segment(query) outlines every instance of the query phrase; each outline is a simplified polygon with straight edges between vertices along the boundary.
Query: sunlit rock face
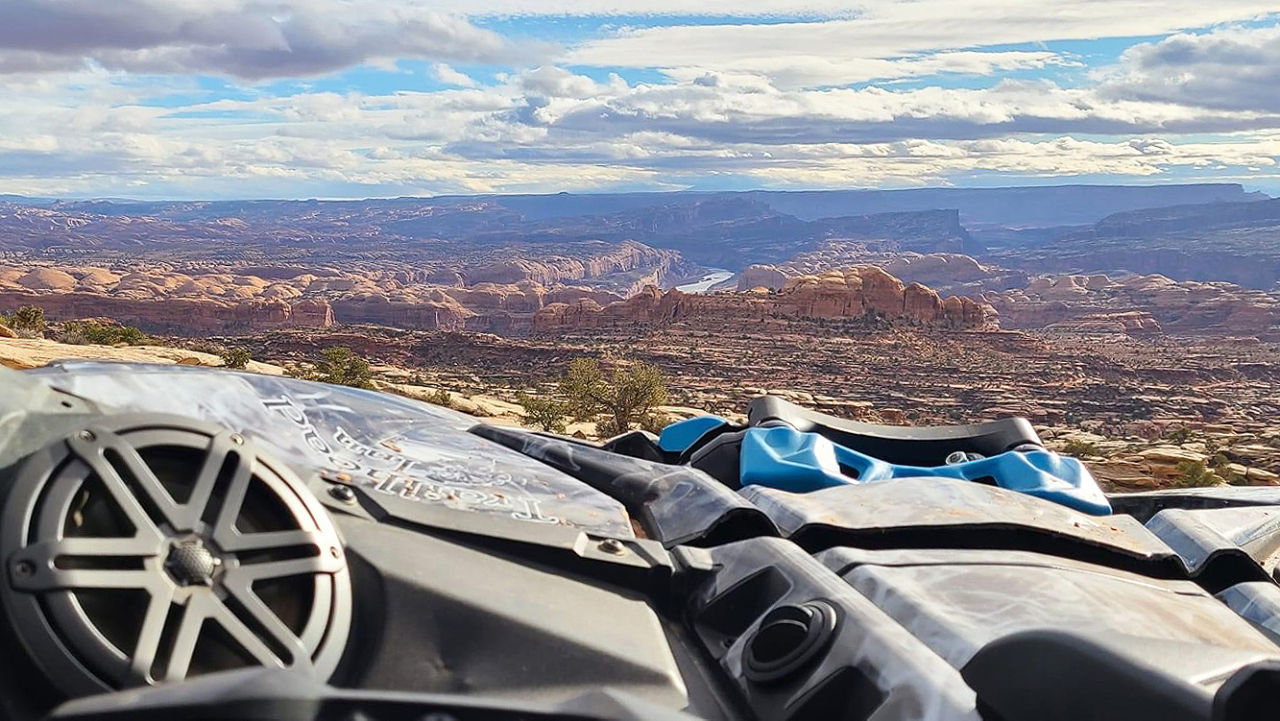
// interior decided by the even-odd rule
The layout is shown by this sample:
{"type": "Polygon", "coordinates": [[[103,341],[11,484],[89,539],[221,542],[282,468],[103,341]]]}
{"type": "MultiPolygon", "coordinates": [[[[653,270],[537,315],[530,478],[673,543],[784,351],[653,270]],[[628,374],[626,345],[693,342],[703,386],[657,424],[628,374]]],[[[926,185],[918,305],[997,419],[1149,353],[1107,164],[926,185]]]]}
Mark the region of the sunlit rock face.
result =
{"type": "Polygon", "coordinates": [[[779,291],[758,287],[746,291],[706,294],[687,294],[673,289],[664,293],[653,287],[631,298],[604,306],[594,302],[553,303],[534,316],[534,330],[590,328],[671,322],[705,323],[730,327],[760,321],[832,321],[863,320],[960,329],[996,328],[998,315],[987,305],[972,299],[952,296],[944,299],[928,287],[915,283],[909,285],[875,266],[861,266],[814,275],[790,277],[779,291]]]}

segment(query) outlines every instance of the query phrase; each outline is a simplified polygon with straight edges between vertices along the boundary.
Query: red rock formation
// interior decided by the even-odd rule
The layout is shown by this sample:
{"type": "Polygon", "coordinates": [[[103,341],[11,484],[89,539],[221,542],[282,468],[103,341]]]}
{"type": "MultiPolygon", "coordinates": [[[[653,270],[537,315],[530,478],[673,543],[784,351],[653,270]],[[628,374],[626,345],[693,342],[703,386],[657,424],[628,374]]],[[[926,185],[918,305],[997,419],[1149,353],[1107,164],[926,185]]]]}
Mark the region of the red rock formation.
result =
{"type": "Polygon", "coordinates": [[[1026,272],[983,265],[970,256],[953,253],[924,254],[905,252],[887,254],[870,252],[861,244],[832,241],[819,250],[798,255],[790,261],[781,265],[750,265],[739,274],[737,286],[739,290],[761,287],[781,290],[789,279],[802,275],[819,275],[831,270],[858,265],[875,265],[907,283],[915,282],[950,293],[972,295],[989,290],[1003,290],[1027,285],[1026,272]]]}
{"type": "Polygon", "coordinates": [[[1253,336],[1265,339],[1280,338],[1280,293],[1253,290],[1222,282],[1175,281],[1160,275],[1134,275],[1115,278],[1097,274],[1035,277],[1024,289],[984,294],[983,298],[998,310],[1005,328],[1050,328],[1064,330],[1104,329],[1109,331],[1143,333],[1156,332],[1253,336]]]}
{"type": "Polygon", "coordinates": [[[1088,314],[1049,325],[1050,330],[1096,333],[1115,333],[1135,336],[1163,333],[1162,325],[1149,313],[1141,311],[1129,311],[1127,312],[1088,314]]]}
{"type": "Polygon", "coordinates": [[[344,323],[366,323],[413,329],[461,330],[467,327],[467,321],[476,315],[448,296],[442,294],[436,298],[392,299],[380,294],[360,294],[341,298],[332,302],[334,316],[344,323]]]}
{"type": "Polygon", "coordinates": [[[775,293],[758,289],[746,292],[703,294],[688,294],[673,290],[663,293],[653,286],[631,298],[601,307],[593,303],[556,303],[546,306],[533,317],[533,328],[538,331],[654,324],[679,321],[712,323],[724,327],[769,320],[806,319],[836,320],[873,318],[953,328],[990,328],[996,326],[995,313],[989,307],[967,298],[952,297],[943,301],[932,290],[917,284],[909,286],[878,268],[863,266],[842,271],[835,271],[819,276],[805,276],[791,279],[783,290],[775,293]]]}
{"type": "Polygon", "coordinates": [[[77,280],[72,276],[60,270],[52,268],[36,268],[16,279],[16,284],[32,290],[46,290],[65,291],[74,288],[77,280]]]}
{"type": "Polygon", "coordinates": [[[789,271],[785,266],[781,268],[776,266],[764,264],[756,264],[746,267],[737,277],[737,287],[740,292],[760,287],[774,290],[781,289],[789,278],[800,273],[796,271],[789,271]]]}
{"type": "Polygon", "coordinates": [[[290,325],[301,327],[320,328],[329,327],[335,324],[335,319],[332,307],[327,300],[320,299],[311,299],[294,302],[291,307],[292,316],[290,325]]]}
{"type": "MultiPolygon", "coordinates": [[[[102,267],[0,266],[0,293],[18,303],[44,305],[56,320],[92,316],[109,316],[159,332],[206,333],[231,329],[252,330],[285,327],[325,327],[338,323],[364,323],[419,329],[468,329],[520,332],[528,331],[533,315],[548,302],[574,302],[585,297],[603,305],[622,298],[617,294],[587,287],[561,286],[549,290],[527,279],[511,284],[483,283],[468,287],[459,285],[441,286],[422,282],[427,276],[441,278],[440,273],[409,269],[346,272],[323,268],[184,266],[181,272],[165,265],[139,264],[119,273],[102,267]]],[[[633,243],[627,252],[648,252],[644,247],[633,243]]]]}

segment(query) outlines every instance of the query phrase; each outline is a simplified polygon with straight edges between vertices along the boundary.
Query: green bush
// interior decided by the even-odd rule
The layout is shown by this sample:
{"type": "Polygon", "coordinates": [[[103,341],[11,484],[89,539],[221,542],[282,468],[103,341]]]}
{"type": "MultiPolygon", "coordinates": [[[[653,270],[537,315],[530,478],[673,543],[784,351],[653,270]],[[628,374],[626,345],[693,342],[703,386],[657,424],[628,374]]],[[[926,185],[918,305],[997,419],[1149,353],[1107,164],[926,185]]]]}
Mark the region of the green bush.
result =
{"type": "Polygon", "coordinates": [[[198,339],[185,341],[181,343],[181,347],[194,351],[206,353],[221,357],[229,350],[226,346],[209,340],[198,339]]]}
{"type": "Polygon", "coordinates": [[[221,354],[221,359],[223,363],[224,367],[235,369],[244,369],[252,359],[250,352],[246,349],[241,347],[235,347],[227,350],[221,354]]]}
{"type": "Polygon", "coordinates": [[[447,390],[441,389],[437,389],[425,397],[426,402],[447,408],[452,408],[455,404],[452,396],[447,390]]]}
{"type": "Polygon", "coordinates": [[[1063,444],[1062,453],[1069,456],[1078,457],[1084,457],[1089,456],[1094,457],[1104,455],[1096,443],[1076,439],[1072,439],[1063,444]]]}
{"type": "Polygon", "coordinates": [[[620,428],[615,418],[610,416],[597,422],[595,427],[596,429],[595,433],[598,438],[605,439],[619,435],[626,432],[630,428],[620,428]]]}
{"type": "Polygon", "coordinates": [[[7,315],[0,315],[0,322],[6,325],[20,337],[29,338],[42,338],[47,326],[43,309],[36,306],[22,306],[7,315]]]}
{"type": "Polygon", "coordinates": [[[565,403],[552,398],[533,396],[522,392],[517,395],[517,402],[523,409],[526,422],[545,431],[559,433],[565,433],[567,425],[568,409],[565,403]]]}
{"type": "Polygon", "coordinates": [[[144,345],[152,340],[137,327],[106,324],[91,321],[70,321],[63,324],[62,329],[57,338],[59,342],[82,345],[88,344],[105,345],[144,345]]]}
{"type": "Polygon", "coordinates": [[[568,373],[560,380],[559,391],[566,400],[565,411],[579,420],[589,420],[600,414],[610,415],[609,421],[600,421],[598,435],[612,435],[626,432],[652,412],[653,408],[664,403],[668,396],[660,370],[655,366],[643,362],[619,367],[607,379],[597,360],[589,358],[579,358],[572,361],[568,373]]]}
{"type": "Polygon", "coordinates": [[[1240,484],[1244,484],[1246,480],[1243,475],[1235,471],[1230,467],[1232,462],[1225,452],[1216,451],[1210,460],[1209,467],[1212,471],[1228,483],[1233,485],[1240,484]]]}
{"type": "Polygon", "coordinates": [[[55,340],[60,343],[72,345],[87,345],[91,343],[80,324],[64,324],[62,328],[55,336],[55,340]]]}
{"type": "Polygon", "coordinates": [[[1193,461],[1187,460],[1177,464],[1178,477],[1174,483],[1175,487],[1188,488],[1213,486],[1221,484],[1222,478],[1208,468],[1203,461],[1193,461]]]}
{"type": "Polygon", "coordinates": [[[371,365],[348,347],[332,347],[323,350],[321,359],[309,375],[310,379],[328,383],[366,389],[373,389],[371,365]]]}
{"type": "Polygon", "coordinates": [[[1171,431],[1166,435],[1166,439],[1175,444],[1181,445],[1190,441],[1194,435],[1190,429],[1185,427],[1180,427],[1171,431]]]}
{"type": "Polygon", "coordinates": [[[670,424],[673,420],[669,414],[656,411],[652,411],[642,417],[640,421],[640,427],[641,429],[654,434],[660,434],[663,428],[670,424]]]}

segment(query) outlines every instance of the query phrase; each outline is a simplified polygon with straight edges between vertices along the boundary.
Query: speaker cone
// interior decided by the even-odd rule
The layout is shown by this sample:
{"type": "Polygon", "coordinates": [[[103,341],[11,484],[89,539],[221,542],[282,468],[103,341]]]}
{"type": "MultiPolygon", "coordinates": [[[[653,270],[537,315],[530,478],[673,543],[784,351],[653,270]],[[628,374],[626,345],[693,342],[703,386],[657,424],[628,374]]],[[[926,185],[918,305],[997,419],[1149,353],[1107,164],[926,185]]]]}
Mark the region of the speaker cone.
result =
{"type": "Polygon", "coordinates": [[[341,655],[350,622],[351,591],[342,546],[324,510],[307,488],[286,468],[265,457],[236,433],[186,419],[151,415],[103,418],[27,459],[5,506],[0,540],[7,576],[3,589],[7,609],[20,640],[53,682],[70,695],[177,680],[224,669],[258,666],[304,669],[327,678],[341,655]]]}

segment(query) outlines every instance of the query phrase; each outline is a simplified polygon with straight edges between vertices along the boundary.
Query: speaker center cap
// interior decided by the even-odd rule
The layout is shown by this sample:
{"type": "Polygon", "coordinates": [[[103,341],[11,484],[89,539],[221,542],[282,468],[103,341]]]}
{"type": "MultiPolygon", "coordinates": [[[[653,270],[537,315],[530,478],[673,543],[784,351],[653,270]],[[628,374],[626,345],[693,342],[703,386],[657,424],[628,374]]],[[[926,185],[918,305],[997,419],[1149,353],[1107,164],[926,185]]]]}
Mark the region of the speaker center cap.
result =
{"type": "Polygon", "coordinates": [[[198,585],[212,585],[213,577],[222,562],[197,538],[177,541],[172,546],[164,564],[167,571],[182,586],[198,585]]]}

